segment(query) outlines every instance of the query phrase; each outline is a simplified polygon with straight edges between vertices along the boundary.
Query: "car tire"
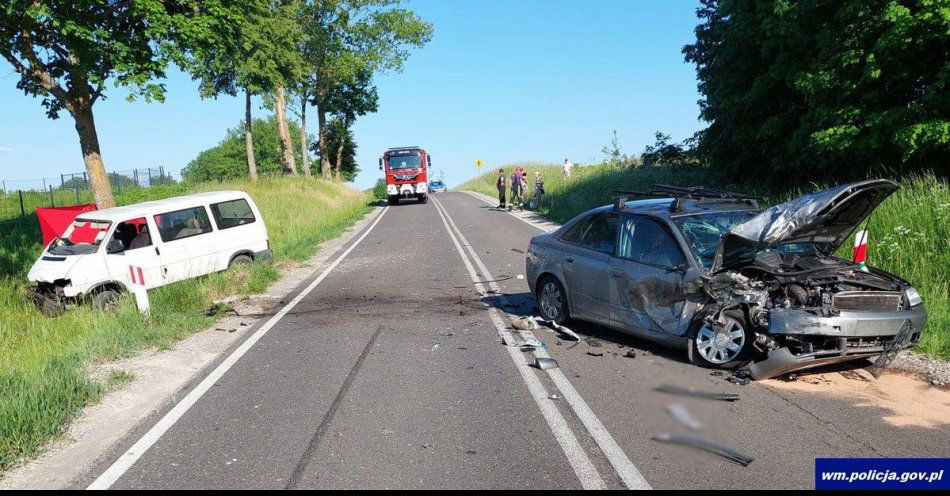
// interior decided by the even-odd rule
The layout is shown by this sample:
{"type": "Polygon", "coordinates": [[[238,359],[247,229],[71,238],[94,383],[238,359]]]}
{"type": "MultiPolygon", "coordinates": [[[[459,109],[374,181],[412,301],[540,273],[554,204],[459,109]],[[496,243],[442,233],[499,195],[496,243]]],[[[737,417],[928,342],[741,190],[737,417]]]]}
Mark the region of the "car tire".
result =
{"type": "Polygon", "coordinates": [[[110,289],[106,289],[96,292],[92,297],[92,305],[95,310],[103,312],[109,312],[115,310],[118,306],[122,295],[117,291],[110,289]]]}
{"type": "Polygon", "coordinates": [[[423,195],[419,195],[418,199],[419,203],[425,204],[427,202],[428,198],[428,196],[424,194],[423,195]]]}
{"type": "Polygon", "coordinates": [[[234,267],[245,267],[250,265],[253,263],[253,259],[248,255],[244,254],[240,254],[233,257],[230,262],[228,268],[230,269],[234,267]]]}
{"type": "Polygon", "coordinates": [[[570,320],[570,311],[566,292],[563,286],[558,279],[549,275],[540,279],[537,288],[536,298],[541,317],[546,320],[553,321],[559,325],[563,324],[570,320]]]}
{"type": "Polygon", "coordinates": [[[387,197],[388,205],[393,206],[391,205],[396,205],[399,203],[399,199],[398,197],[390,196],[388,198],[387,197]]]}
{"type": "Polygon", "coordinates": [[[699,314],[692,324],[689,334],[688,345],[688,356],[691,363],[702,367],[727,369],[739,366],[745,362],[749,356],[754,338],[751,328],[743,312],[739,310],[729,310],[722,313],[725,324],[721,332],[712,329],[705,321],[705,313],[699,314]]]}

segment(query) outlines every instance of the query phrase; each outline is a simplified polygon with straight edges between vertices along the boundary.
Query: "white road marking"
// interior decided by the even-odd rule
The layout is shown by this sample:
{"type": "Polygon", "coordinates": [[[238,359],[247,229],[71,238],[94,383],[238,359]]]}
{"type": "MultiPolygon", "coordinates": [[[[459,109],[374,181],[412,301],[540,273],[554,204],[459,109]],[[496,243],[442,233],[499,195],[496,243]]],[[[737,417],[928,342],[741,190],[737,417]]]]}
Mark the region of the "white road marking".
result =
{"type": "Polygon", "coordinates": [[[317,278],[244,342],[163,417],[140,439],[122,455],[104,472],[86,488],[90,490],[107,490],[134,465],[138,459],[160,439],[206,392],[278,322],[317,287],[349,254],[357,246],[367,237],[380,221],[388,210],[387,205],[376,219],[356,241],[323,271],[317,278]]]}
{"type": "MultiPolygon", "coordinates": [[[[522,353],[513,347],[505,346],[509,353],[545,420],[568,459],[584,489],[606,489],[606,484],[595,467],[586,454],[560,412],[548,397],[549,395],[522,353]]],[[[439,202],[432,199],[450,237],[458,252],[478,292],[485,297],[489,294],[480,280],[469,258],[466,254],[457,238],[460,234],[453,231],[439,202]]],[[[506,327],[496,308],[489,308],[489,315],[501,338],[505,341],[506,327]]]]}
{"type": "MultiPolygon", "coordinates": [[[[552,230],[539,223],[527,219],[518,215],[511,211],[507,211],[508,214],[528,224],[545,232],[551,232],[552,230]]],[[[489,200],[487,196],[480,193],[469,191],[463,191],[463,192],[492,206],[497,206],[495,202],[489,200]]],[[[551,223],[553,227],[558,227],[552,223],[551,223]]]]}
{"type": "MultiPolygon", "coordinates": [[[[548,369],[547,372],[564,397],[629,489],[652,489],[649,484],[614,439],[560,369],[548,369]]],[[[494,278],[455,224],[448,213],[440,203],[436,200],[437,207],[444,212],[445,217],[475,262],[486,281],[494,281],[494,278]]],[[[495,282],[489,282],[489,286],[502,300],[506,299],[495,282]]],[[[550,357],[544,349],[538,349],[534,353],[536,357],[547,358],[550,357]]],[[[525,338],[534,338],[533,334],[522,330],[521,335],[525,338]]],[[[506,328],[502,321],[499,331],[506,328]]],[[[498,321],[495,326],[500,326],[498,321]]]]}

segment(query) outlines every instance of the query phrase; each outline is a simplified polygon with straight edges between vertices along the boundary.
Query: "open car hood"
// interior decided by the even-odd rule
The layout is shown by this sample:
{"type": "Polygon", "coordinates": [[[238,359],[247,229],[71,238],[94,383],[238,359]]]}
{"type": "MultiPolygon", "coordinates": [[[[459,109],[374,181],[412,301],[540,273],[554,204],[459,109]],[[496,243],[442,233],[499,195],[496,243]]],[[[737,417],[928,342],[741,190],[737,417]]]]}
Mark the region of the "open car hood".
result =
{"type": "Polygon", "coordinates": [[[714,272],[724,268],[730,268],[751,261],[759,251],[782,244],[801,243],[814,243],[821,252],[831,255],[871,213],[880,203],[900,187],[895,182],[888,180],[868,180],[837,187],[804,196],[768,209],[737,226],[721,237],[713,267],[714,272]]]}

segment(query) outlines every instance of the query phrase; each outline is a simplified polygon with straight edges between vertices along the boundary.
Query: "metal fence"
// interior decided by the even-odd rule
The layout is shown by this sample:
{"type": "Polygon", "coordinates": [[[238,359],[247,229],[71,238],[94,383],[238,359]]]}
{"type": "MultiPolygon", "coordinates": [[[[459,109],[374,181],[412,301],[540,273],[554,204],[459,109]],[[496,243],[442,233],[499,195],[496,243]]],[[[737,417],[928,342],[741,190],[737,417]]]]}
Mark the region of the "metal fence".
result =
{"type": "MultiPolygon", "coordinates": [[[[62,174],[58,177],[51,177],[27,180],[0,180],[0,219],[33,214],[36,208],[86,204],[94,201],[87,174],[83,173],[62,174]]],[[[115,194],[138,188],[148,188],[162,184],[175,183],[170,174],[166,174],[163,167],[108,172],[108,175],[115,194]]]]}

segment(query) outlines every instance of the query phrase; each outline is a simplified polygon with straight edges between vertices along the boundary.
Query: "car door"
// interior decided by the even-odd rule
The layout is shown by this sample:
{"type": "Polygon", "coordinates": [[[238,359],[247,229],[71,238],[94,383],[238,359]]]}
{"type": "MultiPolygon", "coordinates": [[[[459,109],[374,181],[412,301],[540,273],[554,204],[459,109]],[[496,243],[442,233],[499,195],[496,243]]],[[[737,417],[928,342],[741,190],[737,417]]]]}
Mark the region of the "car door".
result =
{"type": "Polygon", "coordinates": [[[214,270],[205,270],[208,263],[203,257],[208,258],[213,242],[205,241],[212,229],[206,209],[202,206],[162,213],[153,217],[161,239],[160,256],[163,280],[167,284],[206,274],[214,270]]]}
{"type": "Polygon", "coordinates": [[[111,278],[129,285],[134,284],[143,285],[149,289],[162,285],[163,281],[160,258],[151,238],[148,223],[146,217],[141,217],[118,223],[110,239],[110,243],[114,240],[122,243],[123,251],[109,253],[110,244],[106,244],[106,262],[111,278]]]}
{"type": "Polygon", "coordinates": [[[651,335],[682,335],[688,323],[686,318],[689,308],[685,289],[686,267],[686,258],[669,230],[659,222],[643,217],[625,215],[619,227],[616,256],[611,259],[609,290],[612,325],[638,334],[651,335]]]}
{"type": "Polygon", "coordinates": [[[218,265],[218,270],[225,270],[232,255],[253,246],[255,241],[260,238],[258,221],[254,212],[245,198],[238,198],[233,200],[211,204],[210,209],[217,228],[215,239],[216,252],[215,259],[218,265]]]}
{"type": "Polygon", "coordinates": [[[609,295],[604,289],[604,281],[607,279],[611,256],[614,252],[619,215],[612,213],[598,213],[580,222],[567,232],[562,239],[564,246],[561,268],[566,280],[572,306],[571,310],[573,315],[606,324],[610,323],[609,295]]]}

